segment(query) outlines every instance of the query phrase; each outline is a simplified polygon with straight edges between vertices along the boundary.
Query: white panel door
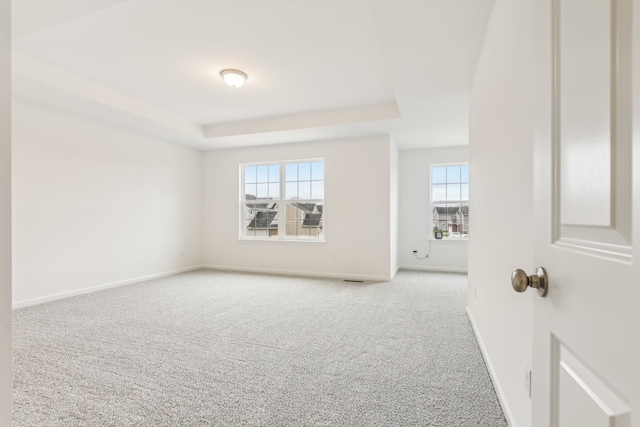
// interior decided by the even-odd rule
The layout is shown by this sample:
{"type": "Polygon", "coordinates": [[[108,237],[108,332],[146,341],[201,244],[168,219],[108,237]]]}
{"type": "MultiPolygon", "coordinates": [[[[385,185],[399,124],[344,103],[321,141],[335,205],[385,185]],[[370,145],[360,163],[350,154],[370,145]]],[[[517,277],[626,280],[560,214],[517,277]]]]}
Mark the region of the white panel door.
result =
{"type": "Polygon", "coordinates": [[[534,304],[532,403],[532,423],[534,427],[640,427],[640,0],[534,0],[535,54],[534,216],[535,232],[534,262],[547,270],[550,283],[548,295],[543,298],[530,291],[534,304]]]}

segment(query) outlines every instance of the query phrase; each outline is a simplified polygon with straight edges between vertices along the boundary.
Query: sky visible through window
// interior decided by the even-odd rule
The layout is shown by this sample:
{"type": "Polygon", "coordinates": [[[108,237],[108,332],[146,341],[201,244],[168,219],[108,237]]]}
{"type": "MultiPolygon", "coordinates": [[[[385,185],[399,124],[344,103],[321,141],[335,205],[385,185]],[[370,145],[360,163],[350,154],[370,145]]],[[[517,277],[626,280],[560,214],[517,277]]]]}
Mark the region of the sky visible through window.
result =
{"type": "Polygon", "coordinates": [[[285,178],[286,182],[285,197],[287,200],[298,199],[324,199],[324,162],[310,162],[308,163],[299,163],[287,164],[285,167],[285,178]]]}
{"type": "MultiPolygon", "coordinates": [[[[324,162],[304,162],[302,163],[289,163],[285,165],[285,200],[302,199],[324,199],[324,162]]],[[[280,199],[280,165],[276,164],[268,165],[246,166],[244,170],[245,174],[245,196],[254,196],[259,199],[280,199]]]]}
{"type": "Polygon", "coordinates": [[[245,194],[248,195],[254,196],[261,199],[280,199],[280,189],[279,185],[280,179],[280,166],[276,164],[277,165],[269,165],[249,166],[245,167],[245,194]]]}
{"type": "Polygon", "coordinates": [[[465,201],[469,199],[469,174],[468,165],[458,165],[454,166],[432,167],[432,201],[465,201]]]}

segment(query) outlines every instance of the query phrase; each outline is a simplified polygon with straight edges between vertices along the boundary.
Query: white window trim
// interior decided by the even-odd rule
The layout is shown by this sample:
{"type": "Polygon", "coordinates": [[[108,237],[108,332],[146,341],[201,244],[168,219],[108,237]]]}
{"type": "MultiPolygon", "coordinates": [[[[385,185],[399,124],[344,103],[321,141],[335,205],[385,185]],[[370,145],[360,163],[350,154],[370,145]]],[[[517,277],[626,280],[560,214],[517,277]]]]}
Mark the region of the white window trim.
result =
{"type": "MultiPolygon", "coordinates": [[[[429,226],[430,240],[440,242],[468,242],[468,237],[444,237],[441,239],[435,239],[433,231],[433,221],[434,223],[433,211],[436,204],[447,204],[453,201],[437,201],[433,200],[433,168],[436,167],[461,166],[468,166],[470,162],[465,162],[434,163],[430,164],[429,175],[429,204],[430,208],[429,217],[429,226]]],[[[469,204],[469,199],[456,201],[456,202],[469,204]]]]}
{"type": "MultiPolygon", "coordinates": [[[[286,234],[286,212],[285,212],[287,201],[285,198],[286,183],[285,174],[287,164],[322,162],[324,167],[326,163],[324,158],[312,158],[308,159],[280,160],[270,161],[239,163],[239,180],[240,184],[239,189],[239,231],[238,240],[244,241],[304,243],[326,243],[326,227],[325,214],[324,210],[326,198],[322,199],[294,199],[298,203],[316,203],[321,202],[323,206],[322,223],[322,238],[296,237],[287,237],[286,234]],[[249,166],[272,165],[277,164],[280,166],[280,198],[275,201],[278,205],[278,237],[267,237],[247,236],[245,233],[245,219],[244,215],[245,201],[245,180],[244,167],[249,166]],[[283,222],[280,218],[285,218],[283,222]]],[[[322,181],[326,183],[326,174],[322,181]]]]}

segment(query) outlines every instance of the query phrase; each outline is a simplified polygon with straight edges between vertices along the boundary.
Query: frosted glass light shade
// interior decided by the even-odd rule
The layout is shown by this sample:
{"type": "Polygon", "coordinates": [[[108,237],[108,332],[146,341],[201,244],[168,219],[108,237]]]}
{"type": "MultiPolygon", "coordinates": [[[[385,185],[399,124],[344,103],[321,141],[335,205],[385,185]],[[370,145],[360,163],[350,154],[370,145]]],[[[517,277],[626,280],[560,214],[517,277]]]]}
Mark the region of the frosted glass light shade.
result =
{"type": "Polygon", "coordinates": [[[243,72],[238,70],[232,69],[226,69],[221,71],[220,75],[228,86],[233,87],[238,87],[242,86],[247,78],[247,75],[243,72]]]}

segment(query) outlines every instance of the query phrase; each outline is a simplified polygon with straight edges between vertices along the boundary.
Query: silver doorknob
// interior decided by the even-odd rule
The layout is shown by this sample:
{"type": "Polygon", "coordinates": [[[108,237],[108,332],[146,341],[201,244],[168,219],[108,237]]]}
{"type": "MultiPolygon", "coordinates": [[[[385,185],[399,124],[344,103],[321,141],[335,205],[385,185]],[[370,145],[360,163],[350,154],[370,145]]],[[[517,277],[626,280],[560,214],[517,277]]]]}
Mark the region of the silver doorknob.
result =
{"type": "Polygon", "coordinates": [[[519,269],[514,270],[511,275],[511,280],[514,291],[523,292],[529,287],[534,288],[537,290],[539,296],[544,297],[548,291],[548,280],[546,272],[543,267],[538,267],[534,275],[528,276],[523,270],[519,269]]]}

